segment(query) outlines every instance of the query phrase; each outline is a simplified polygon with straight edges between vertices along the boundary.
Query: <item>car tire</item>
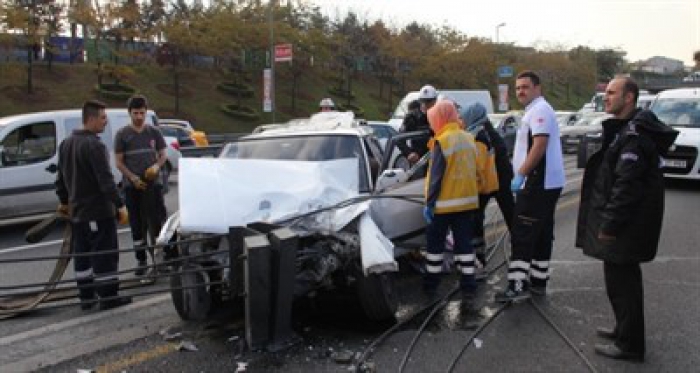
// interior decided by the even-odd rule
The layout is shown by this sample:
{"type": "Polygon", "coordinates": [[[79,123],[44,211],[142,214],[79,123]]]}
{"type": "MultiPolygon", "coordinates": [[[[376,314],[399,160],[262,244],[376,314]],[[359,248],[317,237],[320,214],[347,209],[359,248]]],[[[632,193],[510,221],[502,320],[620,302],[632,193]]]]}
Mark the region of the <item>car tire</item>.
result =
{"type": "Polygon", "coordinates": [[[188,265],[180,267],[179,271],[170,276],[171,294],[173,304],[179,316],[184,320],[206,320],[212,309],[212,298],[208,291],[207,276],[204,270],[197,266],[188,265]]]}
{"type": "Polygon", "coordinates": [[[373,321],[379,321],[396,320],[395,314],[398,307],[398,299],[394,287],[393,277],[390,273],[374,274],[365,277],[361,272],[357,277],[356,287],[359,300],[365,314],[367,318],[373,321]]]}

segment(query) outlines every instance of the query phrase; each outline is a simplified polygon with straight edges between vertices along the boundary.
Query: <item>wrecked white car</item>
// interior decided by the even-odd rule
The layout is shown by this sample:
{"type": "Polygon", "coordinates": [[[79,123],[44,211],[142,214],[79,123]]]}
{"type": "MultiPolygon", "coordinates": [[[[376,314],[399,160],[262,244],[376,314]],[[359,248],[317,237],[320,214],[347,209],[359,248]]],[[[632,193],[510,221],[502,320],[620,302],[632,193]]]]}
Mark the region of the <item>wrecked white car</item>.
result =
{"type": "Polygon", "coordinates": [[[390,275],[399,268],[394,258],[403,248],[424,247],[424,222],[422,217],[424,160],[409,170],[391,168],[389,163],[406,164],[394,143],[406,140],[407,134],[391,139],[385,155],[369,127],[360,125],[350,113],[323,113],[306,120],[296,120],[286,125],[266,126],[225,146],[217,158],[184,158],[180,161],[179,190],[179,212],[169,218],[159,238],[160,243],[176,241],[183,261],[171,280],[173,301],[180,316],[185,319],[205,318],[214,305],[224,300],[245,302],[246,319],[258,317],[265,312],[283,312],[285,293],[298,297],[313,295],[318,290],[354,287],[367,317],[374,320],[392,319],[398,305],[390,275]],[[270,253],[265,255],[265,248],[270,246],[270,253]]]}

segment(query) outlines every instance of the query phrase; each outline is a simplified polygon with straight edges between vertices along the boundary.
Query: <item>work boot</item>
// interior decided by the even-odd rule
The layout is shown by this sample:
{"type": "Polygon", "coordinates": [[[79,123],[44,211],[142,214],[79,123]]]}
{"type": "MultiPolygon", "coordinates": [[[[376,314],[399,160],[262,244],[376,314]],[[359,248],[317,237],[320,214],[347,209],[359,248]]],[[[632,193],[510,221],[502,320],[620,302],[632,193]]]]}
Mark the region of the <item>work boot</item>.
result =
{"type": "Polygon", "coordinates": [[[112,299],[104,300],[100,300],[99,310],[102,311],[111,309],[126,305],[132,303],[132,298],[128,296],[119,296],[115,295],[112,299]]]}
{"type": "Polygon", "coordinates": [[[520,280],[514,281],[509,281],[509,286],[505,291],[497,293],[495,296],[495,301],[499,303],[507,303],[514,302],[516,303],[524,301],[531,297],[529,289],[528,283],[520,280]]]}
{"type": "Polygon", "coordinates": [[[136,275],[134,276],[140,277],[145,275],[147,271],[148,267],[147,262],[146,260],[140,260],[134,273],[136,275]]]}

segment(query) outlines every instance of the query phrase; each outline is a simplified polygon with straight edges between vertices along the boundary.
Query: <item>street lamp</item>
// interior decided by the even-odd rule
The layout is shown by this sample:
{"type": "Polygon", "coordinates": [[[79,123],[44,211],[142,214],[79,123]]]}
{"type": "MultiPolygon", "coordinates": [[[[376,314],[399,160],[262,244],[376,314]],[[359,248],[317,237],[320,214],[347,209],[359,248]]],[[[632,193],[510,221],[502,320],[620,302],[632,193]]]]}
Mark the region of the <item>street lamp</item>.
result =
{"type": "Polygon", "coordinates": [[[499,24],[498,24],[495,29],[496,33],[496,44],[500,43],[499,42],[499,29],[502,27],[506,26],[506,23],[504,22],[499,24]]]}

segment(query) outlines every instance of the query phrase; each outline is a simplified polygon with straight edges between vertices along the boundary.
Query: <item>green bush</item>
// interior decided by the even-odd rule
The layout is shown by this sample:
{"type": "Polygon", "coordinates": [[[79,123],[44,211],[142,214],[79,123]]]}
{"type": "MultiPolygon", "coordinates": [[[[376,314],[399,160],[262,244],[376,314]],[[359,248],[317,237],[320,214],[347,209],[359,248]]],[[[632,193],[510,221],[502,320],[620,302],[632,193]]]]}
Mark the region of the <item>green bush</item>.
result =
{"type": "Polygon", "coordinates": [[[218,83],[217,88],[219,90],[237,97],[248,98],[253,97],[254,93],[253,89],[249,86],[244,84],[229,82],[218,83]]]}
{"type": "Polygon", "coordinates": [[[124,84],[108,83],[104,83],[96,86],[96,90],[99,92],[102,97],[110,99],[121,100],[125,100],[129,98],[136,93],[136,89],[130,86],[124,84]]]}
{"type": "Polygon", "coordinates": [[[352,111],[355,115],[355,117],[360,118],[362,118],[365,114],[365,113],[364,109],[356,105],[352,104],[337,104],[336,110],[341,111],[352,111]]]}
{"type": "Polygon", "coordinates": [[[344,90],[341,90],[336,87],[332,87],[328,89],[328,92],[333,95],[343,98],[347,98],[354,99],[355,95],[353,91],[348,92],[344,90]]]}
{"type": "Polygon", "coordinates": [[[243,105],[239,106],[235,104],[223,104],[219,107],[223,112],[235,118],[253,121],[259,119],[259,115],[257,111],[249,107],[243,105]]]}

